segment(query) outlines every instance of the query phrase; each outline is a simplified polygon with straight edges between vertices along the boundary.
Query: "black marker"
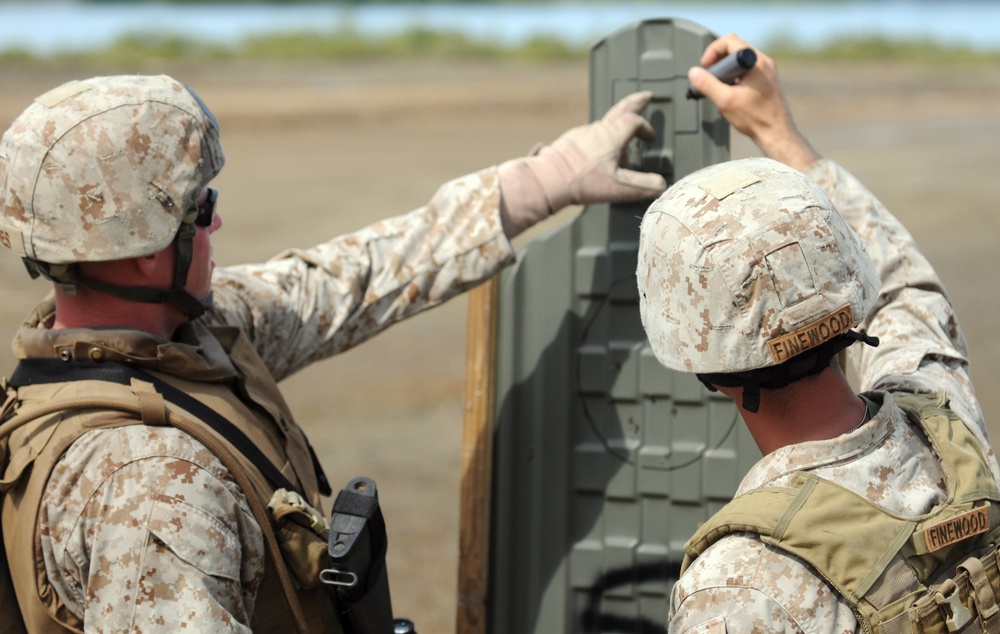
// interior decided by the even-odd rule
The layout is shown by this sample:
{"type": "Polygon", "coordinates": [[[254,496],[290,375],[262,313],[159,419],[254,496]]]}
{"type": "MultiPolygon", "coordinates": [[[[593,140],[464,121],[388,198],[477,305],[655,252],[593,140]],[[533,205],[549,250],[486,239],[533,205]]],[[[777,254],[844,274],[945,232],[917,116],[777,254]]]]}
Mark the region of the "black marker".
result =
{"type": "MultiPolygon", "coordinates": [[[[755,51],[751,48],[744,48],[725,57],[706,69],[720,80],[728,84],[734,84],[735,80],[744,75],[755,65],[757,57],[755,51]]],[[[699,99],[704,96],[695,89],[689,81],[687,99],[699,99]]]]}

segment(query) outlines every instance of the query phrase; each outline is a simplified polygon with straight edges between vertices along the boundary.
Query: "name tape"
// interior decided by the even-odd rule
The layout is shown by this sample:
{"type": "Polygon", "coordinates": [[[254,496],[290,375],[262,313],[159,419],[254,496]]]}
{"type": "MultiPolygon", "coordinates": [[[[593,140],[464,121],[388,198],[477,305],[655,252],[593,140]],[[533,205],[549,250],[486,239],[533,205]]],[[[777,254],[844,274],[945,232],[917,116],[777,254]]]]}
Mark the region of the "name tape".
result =
{"type": "Polygon", "coordinates": [[[854,324],[853,314],[849,304],[838,309],[834,312],[800,329],[768,341],[768,345],[774,364],[779,364],[800,353],[820,345],[837,335],[848,331],[854,324]]]}
{"type": "Polygon", "coordinates": [[[934,552],[955,543],[976,535],[988,532],[990,528],[989,523],[989,506],[987,505],[948,519],[940,523],[927,528],[922,532],[928,552],[934,552]]]}

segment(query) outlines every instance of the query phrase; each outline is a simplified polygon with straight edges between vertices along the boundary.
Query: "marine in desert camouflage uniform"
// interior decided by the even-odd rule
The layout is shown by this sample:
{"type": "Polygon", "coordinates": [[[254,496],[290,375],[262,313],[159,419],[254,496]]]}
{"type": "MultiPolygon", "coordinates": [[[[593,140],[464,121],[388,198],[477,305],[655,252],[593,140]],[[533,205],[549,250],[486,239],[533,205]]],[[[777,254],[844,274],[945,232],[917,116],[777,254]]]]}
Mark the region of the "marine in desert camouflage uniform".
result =
{"type": "MultiPolygon", "coordinates": [[[[396,322],[442,302],[492,276],[515,259],[509,239],[567,204],[652,198],[666,187],[660,176],[623,171],[617,163],[622,148],[633,136],[650,137],[653,129],[639,114],[652,95],[644,92],[625,98],[599,122],[574,128],[538,152],[443,184],[426,206],[308,249],[287,251],[262,264],[213,268],[210,239],[221,224],[215,205],[217,194],[207,186],[224,164],[216,120],[191,90],[170,77],[120,76],[72,82],[43,95],[13,122],[0,144],[1,241],[55,284],[55,292],[26,320],[13,345],[18,358],[115,361],[145,369],[229,416],[316,508],[320,506],[318,478],[303,436],[274,384],[311,363],[350,348],[396,322]]],[[[23,468],[36,458],[38,435],[60,422],[49,422],[29,434],[21,430],[4,439],[9,458],[2,487],[4,535],[21,605],[32,630],[247,632],[253,627],[274,632],[258,590],[268,582],[261,529],[248,507],[248,496],[271,494],[242,490],[216,456],[188,434],[168,426],[131,425],[86,431],[52,462],[51,471],[23,468]],[[38,580],[17,579],[25,564],[37,568],[38,580]]],[[[121,414],[77,411],[64,416],[98,426],[121,414]]],[[[23,389],[22,399],[54,398],[55,392],[23,389]]],[[[66,384],[57,396],[78,388],[66,384]]]]}
{"type": "MultiPolygon", "coordinates": [[[[643,219],[637,271],[643,322],[658,360],[674,370],[698,373],[704,383],[731,396],[764,455],[740,483],[737,497],[767,487],[788,486],[797,474],[807,473],[842,486],[890,513],[903,517],[919,517],[946,499],[940,463],[925,437],[895,404],[903,394],[940,392],[974,437],[994,482],[1000,474],[970,377],[966,344],[941,281],[900,222],[857,180],[833,161],[820,158],[797,130],[784,99],[773,59],[758,53],[758,65],[735,86],[725,85],[698,69],[690,75],[696,88],[716,103],[732,125],[755,141],[767,158],[746,159],[700,170],[674,185],[652,205],[643,219]],[[853,393],[838,360],[837,350],[858,340],[875,345],[850,348],[864,399],[853,393]],[[755,386],[762,368],[771,372],[770,383],[755,386]],[[781,370],[801,361],[802,366],[783,374],[781,370]]],[[[757,533],[734,531],[718,539],[692,562],[673,587],[668,626],[670,632],[856,632],[860,626],[853,610],[815,569],[798,557],[766,543],[757,533]]],[[[712,43],[701,60],[706,66],[748,44],[732,34],[712,43]]]]}

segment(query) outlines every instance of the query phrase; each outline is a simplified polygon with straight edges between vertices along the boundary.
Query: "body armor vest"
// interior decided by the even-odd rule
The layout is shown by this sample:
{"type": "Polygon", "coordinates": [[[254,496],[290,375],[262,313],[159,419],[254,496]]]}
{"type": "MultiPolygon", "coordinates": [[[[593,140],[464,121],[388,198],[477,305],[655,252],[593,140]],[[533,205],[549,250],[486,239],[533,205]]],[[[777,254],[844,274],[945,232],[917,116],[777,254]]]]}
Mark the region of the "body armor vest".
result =
{"type": "MultiPolygon", "coordinates": [[[[38,536],[38,512],[48,477],[62,453],[80,436],[90,430],[137,424],[160,425],[168,423],[165,411],[185,422],[193,436],[204,444],[232,471],[252,506],[267,507],[276,487],[263,476],[255,464],[237,451],[208,425],[158,395],[151,384],[133,381],[131,387],[94,379],[9,388],[0,423],[0,466],[4,466],[0,487],[2,495],[2,532],[10,565],[10,576],[29,632],[81,632],[84,624],[64,606],[47,579],[38,536]],[[41,406],[50,412],[18,426],[18,418],[41,406]],[[73,403],[92,402],[86,410],[73,403]]],[[[236,328],[214,328],[211,335],[221,342],[240,377],[234,382],[215,383],[186,381],[166,374],[150,372],[156,378],[192,396],[229,421],[240,421],[239,427],[282,474],[295,485],[309,503],[319,508],[319,493],[312,455],[301,430],[295,425],[274,381],[247,339],[236,328]]],[[[250,625],[261,631],[288,631],[295,622],[272,557],[269,556],[250,625]]],[[[308,590],[298,585],[299,622],[306,620],[309,632],[341,632],[334,609],[323,587],[308,590]]],[[[92,358],[99,347],[87,342],[73,356],[86,352],[92,358]]],[[[0,593],[5,589],[0,575],[0,593]]]]}
{"type": "Polygon", "coordinates": [[[714,542],[733,532],[756,532],[762,541],[806,561],[852,608],[863,631],[896,634],[907,632],[1000,632],[1000,613],[996,599],[1000,594],[997,542],[1000,537],[1000,493],[976,440],[939,395],[912,395],[893,395],[894,401],[925,434],[940,462],[947,495],[945,500],[920,517],[900,517],[892,515],[855,493],[808,473],[797,473],[789,487],[763,487],[737,497],[702,526],[686,544],[683,571],[714,542]]]}

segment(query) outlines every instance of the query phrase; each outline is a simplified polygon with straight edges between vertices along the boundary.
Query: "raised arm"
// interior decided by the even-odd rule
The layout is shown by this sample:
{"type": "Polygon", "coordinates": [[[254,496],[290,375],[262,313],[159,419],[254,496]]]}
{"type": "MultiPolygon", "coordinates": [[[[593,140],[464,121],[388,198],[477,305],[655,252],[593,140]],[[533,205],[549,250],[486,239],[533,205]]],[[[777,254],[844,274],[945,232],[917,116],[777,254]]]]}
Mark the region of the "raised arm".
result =
{"type": "MultiPolygon", "coordinates": [[[[735,129],[749,136],[765,155],[807,173],[819,184],[864,243],[879,272],[882,286],[877,302],[861,327],[882,340],[879,347],[853,346],[850,354],[860,377],[862,390],[879,389],[923,392],[946,390],[955,409],[983,440],[987,448],[985,426],[969,374],[966,343],[943,284],[904,226],[864,185],[835,162],[821,158],[795,124],[780,82],[777,66],[773,59],[757,50],[757,65],[734,86],[726,85],[702,69],[691,69],[690,80],[700,92],[713,101],[735,129]]],[[[705,66],[749,44],[735,35],[727,35],[710,44],[701,61],[705,66]]]]}

